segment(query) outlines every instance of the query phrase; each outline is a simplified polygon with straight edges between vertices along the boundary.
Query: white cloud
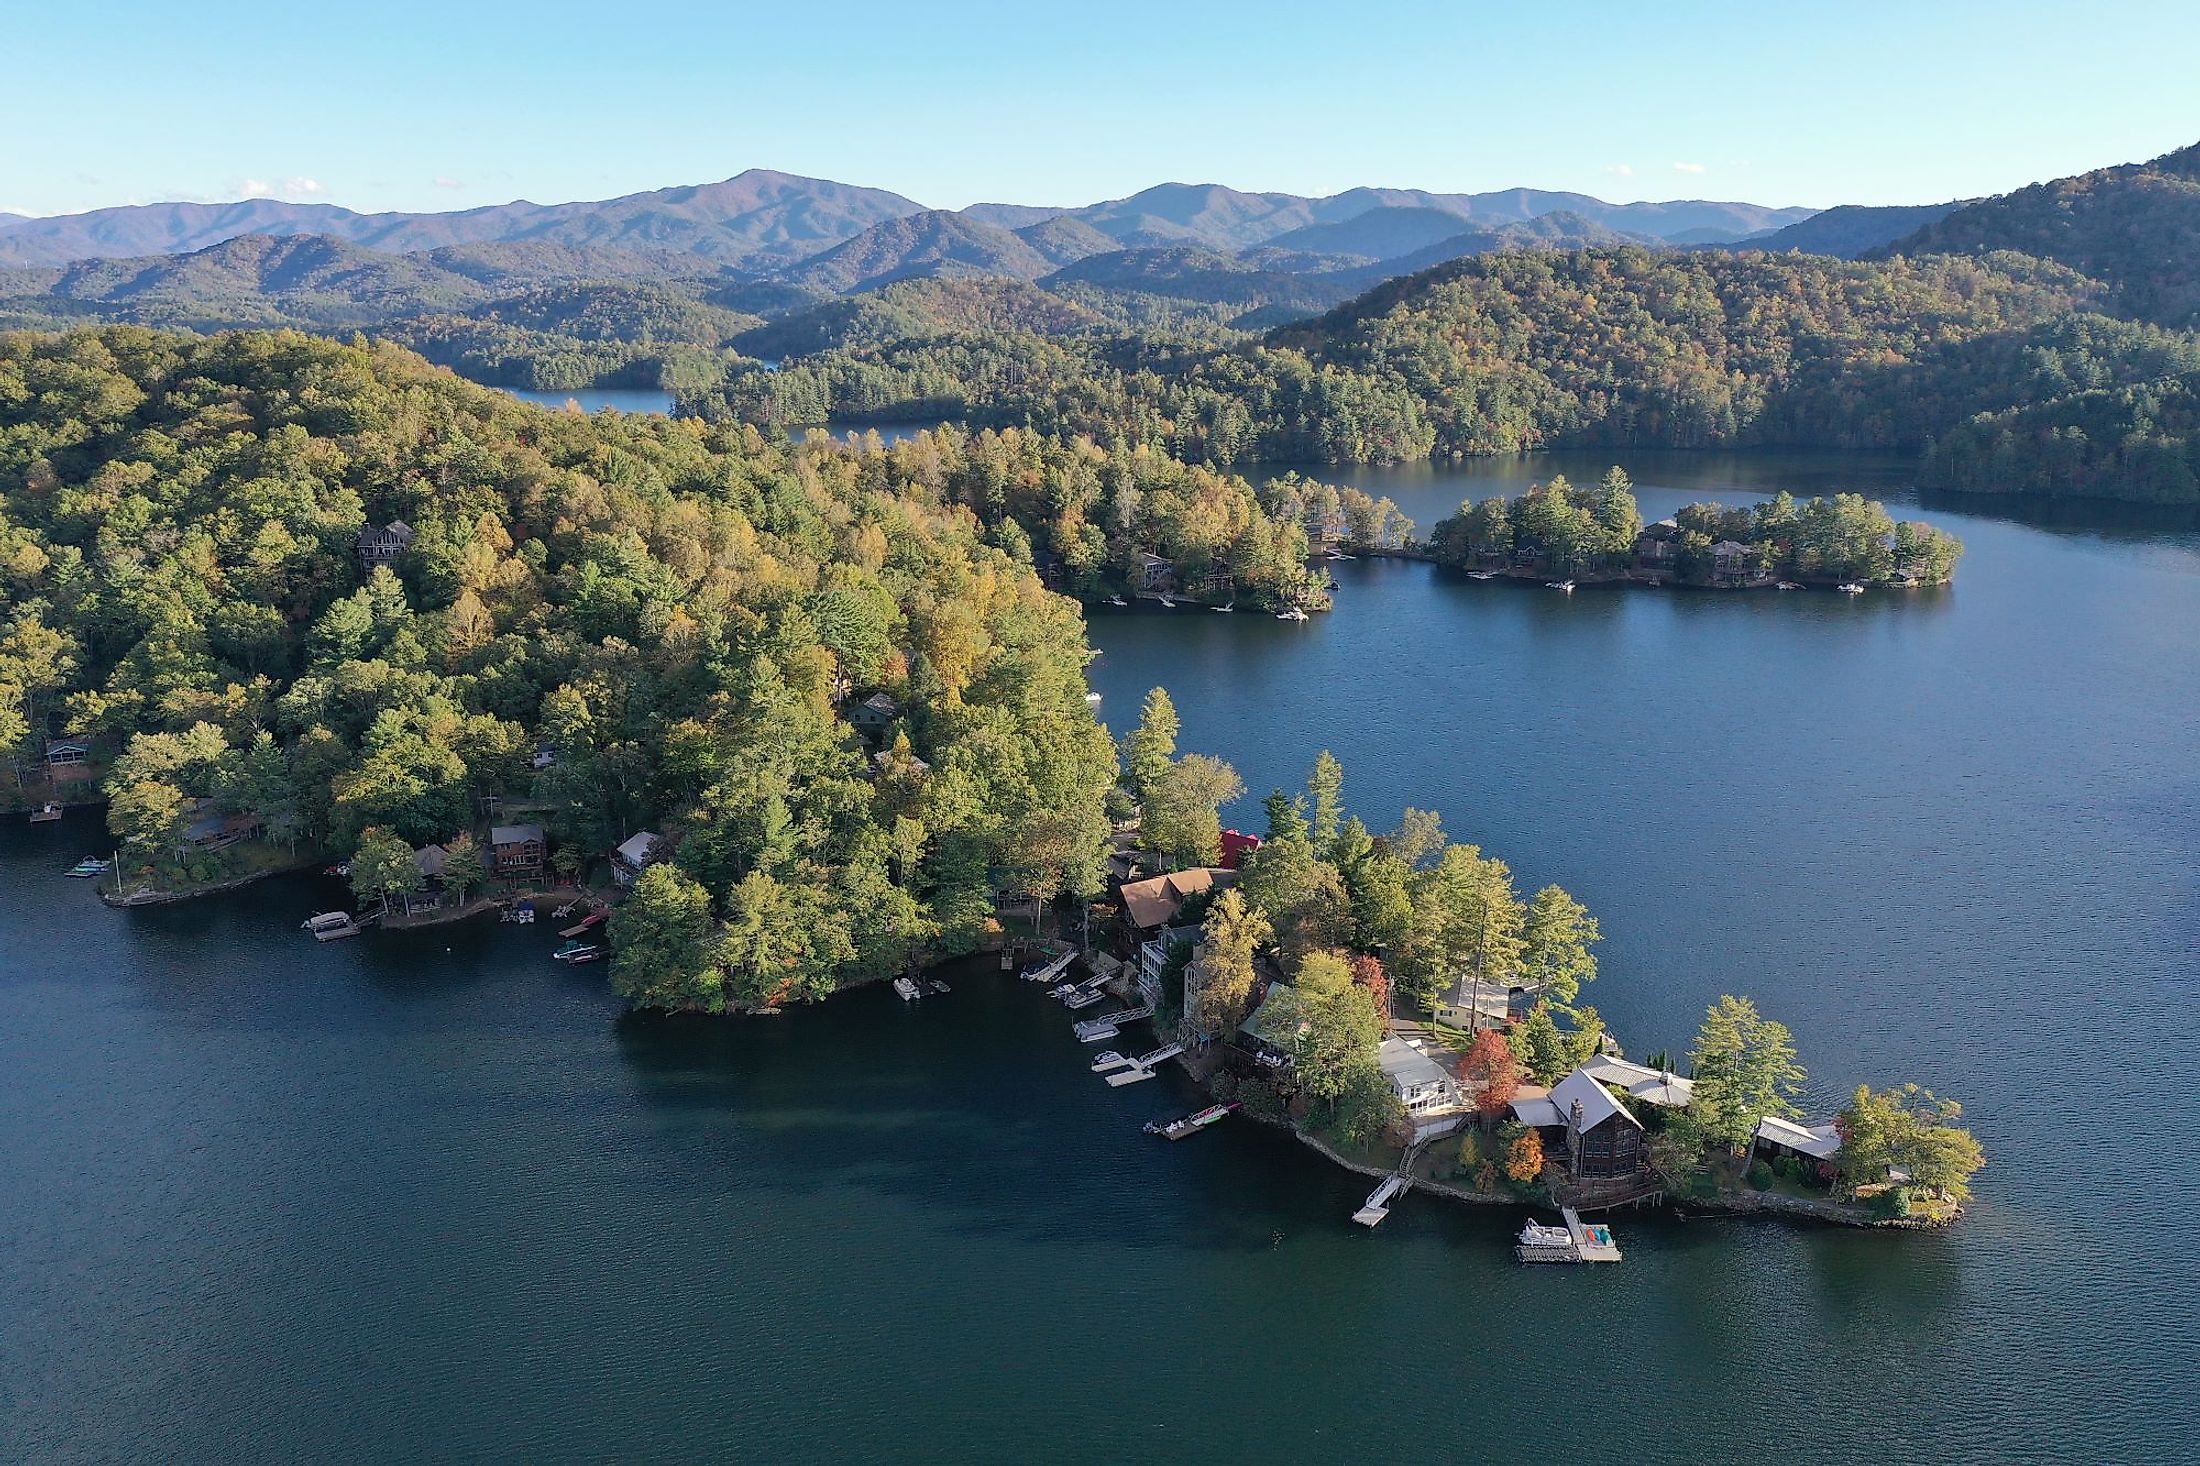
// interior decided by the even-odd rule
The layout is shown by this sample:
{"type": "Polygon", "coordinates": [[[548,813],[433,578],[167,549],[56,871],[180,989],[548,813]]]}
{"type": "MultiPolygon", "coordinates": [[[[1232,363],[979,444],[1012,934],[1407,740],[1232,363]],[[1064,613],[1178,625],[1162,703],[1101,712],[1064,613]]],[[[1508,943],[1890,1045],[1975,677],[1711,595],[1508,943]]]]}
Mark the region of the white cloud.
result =
{"type": "Polygon", "coordinates": [[[1634,168],[1628,163],[1614,163],[1605,166],[1603,172],[1608,175],[1621,178],[1633,177],[1634,168]]]}
{"type": "Polygon", "coordinates": [[[433,180],[434,186],[440,189],[457,189],[465,186],[461,180],[445,175],[437,175],[433,180]]]}
{"type": "Polygon", "coordinates": [[[1677,161],[1672,165],[1675,172],[1687,174],[1702,174],[1707,171],[1706,165],[1699,163],[1677,161]]]}
{"type": "Polygon", "coordinates": [[[313,178],[304,176],[290,176],[277,183],[255,178],[244,178],[230,196],[234,199],[282,199],[293,200],[324,195],[328,192],[327,185],[313,178]]]}

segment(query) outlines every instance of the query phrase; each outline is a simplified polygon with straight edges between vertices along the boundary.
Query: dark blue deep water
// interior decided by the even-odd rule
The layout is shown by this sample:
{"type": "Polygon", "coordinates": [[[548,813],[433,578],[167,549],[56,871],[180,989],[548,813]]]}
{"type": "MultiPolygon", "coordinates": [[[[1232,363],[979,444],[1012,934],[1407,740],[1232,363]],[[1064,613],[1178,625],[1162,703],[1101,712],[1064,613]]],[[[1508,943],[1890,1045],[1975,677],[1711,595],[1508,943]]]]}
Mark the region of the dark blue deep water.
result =
{"type": "MultiPolygon", "coordinates": [[[[2200,1049],[2194,985],[2200,917],[2200,533],[2091,510],[2042,522],[1938,502],[1916,511],[1969,543],[1958,585],[1942,592],[1741,596],[1480,584],[1407,562],[1343,564],[1337,612],[1303,625],[1192,610],[1095,616],[1103,715],[1120,729],[1155,682],[1172,689],[1192,747],[1231,758],[1256,795],[1337,751],[1353,803],[1380,829],[1417,803],[1511,862],[1523,885],[1563,881],[1598,912],[1608,938],[1594,999],[1631,1050],[1684,1045],[1709,1000],[1739,990],[1793,1026],[1825,1104],[1858,1081],[1918,1080],[1963,1100],[1991,1155],[1972,1215],[1947,1235],[1875,1235],[1724,1221],[1622,1218],[1620,1268],[1520,1270],[1504,1246],[1518,1218],[1411,1197],[1371,1236],[1346,1220],[1366,1184],[1246,1125],[1168,1147],[1137,1132],[1184,1094],[1093,1082],[1058,1006],[983,974],[915,1010],[873,990],[775,1020],[723,1023],[622,1016],[593,971],[548,963],[552,933],[484,925],[315,947],[294,926],[329,895],[304,877],[173,910],[111,914],[59,871],[100,842],[93,819],[0,830],[0,1461],[861,1460],[2180,1461],[2194,1459],[2200,1049]]],[[[1636,457],[1645,513],[1766,488],[1898,490],[1900,466],[1852,460],[1636,457]]],[[[1599,459],[1360,474],[1426,525],[1469,493],[1599,459]]]]}

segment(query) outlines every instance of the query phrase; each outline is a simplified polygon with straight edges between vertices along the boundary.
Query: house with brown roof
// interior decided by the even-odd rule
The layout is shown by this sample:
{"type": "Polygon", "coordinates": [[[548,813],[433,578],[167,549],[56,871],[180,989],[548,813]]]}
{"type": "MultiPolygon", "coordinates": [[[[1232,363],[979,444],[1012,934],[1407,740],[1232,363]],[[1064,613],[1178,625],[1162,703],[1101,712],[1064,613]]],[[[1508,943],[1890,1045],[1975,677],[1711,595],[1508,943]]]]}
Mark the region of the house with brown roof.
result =
{"type": "Polygon", "coordinates": [[[1236,881],[1238,872],[1218,867],[1197,867],[1124,884],[1119,891],[1124,919],[1138,934],[1149,934],[1171,925],[1185,902],[1195,895],[1227,887],[1236,881]]]}

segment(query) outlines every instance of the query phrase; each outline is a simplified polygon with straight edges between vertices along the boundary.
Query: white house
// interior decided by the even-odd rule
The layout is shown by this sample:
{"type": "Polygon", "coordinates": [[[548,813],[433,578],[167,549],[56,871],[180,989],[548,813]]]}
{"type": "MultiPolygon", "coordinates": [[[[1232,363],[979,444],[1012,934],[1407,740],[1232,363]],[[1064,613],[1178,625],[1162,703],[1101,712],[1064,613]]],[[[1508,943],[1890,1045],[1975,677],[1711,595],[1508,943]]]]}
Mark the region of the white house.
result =
{"type": "Polygon", "coordinates": [[[1175,949],[1181,945],[1189,947],[1191,959],[1196,960],[1199,945],[1203,939],[1199,928],[1189,926],[1180,928],[1167,928],[1141,943],[1138,952],[1137,983],[1141,998],[1158,1006],[1162,993],[1163,974],[1175,949]]]}
{"type": "Polygon", "coordinates": [[[1415,1141],[1454,1133],[1465,1123],[1468,1108],[1463,1094],[1452,1075],[1420,1049],[1396,1037],[1388,1037],[1379,1045],[1377,1055],[1379,1064],[1414,1128],[1415,1141]]]}
{"type": "Polygon", "coordinates": [[[616,883],[622,886],[630,886],[647,867],[659,858],[660,837],[652,832],[641,830],[613,849],[611,857],[612,871],[616,883]]]}

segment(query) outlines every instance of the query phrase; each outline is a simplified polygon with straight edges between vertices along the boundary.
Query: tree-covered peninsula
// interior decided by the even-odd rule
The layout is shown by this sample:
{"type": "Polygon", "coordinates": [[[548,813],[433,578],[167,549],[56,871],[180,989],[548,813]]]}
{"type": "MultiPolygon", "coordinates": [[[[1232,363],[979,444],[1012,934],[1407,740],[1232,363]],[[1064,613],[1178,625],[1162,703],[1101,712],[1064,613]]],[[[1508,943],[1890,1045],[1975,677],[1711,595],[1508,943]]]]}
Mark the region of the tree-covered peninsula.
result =
{"type": "MultiPolygon", "coordinates": [[[[680,867],[645,884],[614,979],[639,1002],[708,1008],[813,995],[973,941],[1000,879],[1041,895],[1093,888],[1116,759],[1085,700],[1083,628],[1072,603],[1045,590],[1014,521],[975,514],[949,485],[990,482],[984,443],[938,437],[896,461],[819,444],[786,450],[749,429],[646,417],[545,412],[459,380],[395,348],[344,346],[290,332],[195,338],[113,326],[59,336],[0,336],[0,749],[20,769],[56,739],[103,765],[124,882],[183,887],[220,880],[256,849],[322,850],[339,857],[487,835],[488,810],[541,823],[553,845],[590,857],[646,826],[677,836],[680,867]],[[706,935],[714,960],[684,963],[679,937],[706,935]]],[[[1142,482],[1096,449],[1080,461],[1096,482],[1142,482]]]]}

